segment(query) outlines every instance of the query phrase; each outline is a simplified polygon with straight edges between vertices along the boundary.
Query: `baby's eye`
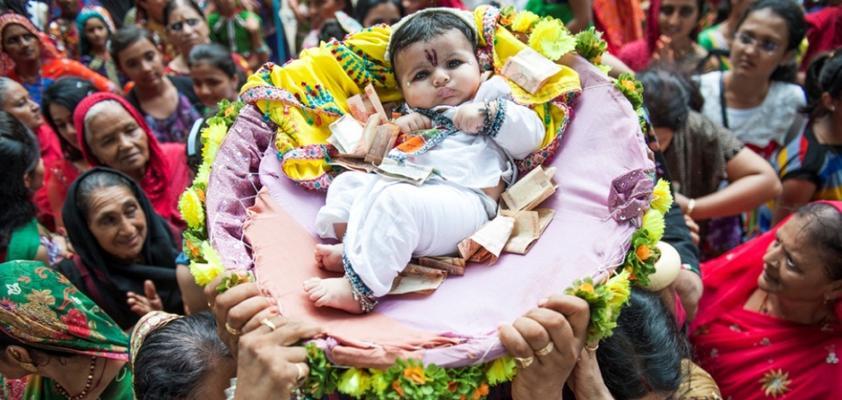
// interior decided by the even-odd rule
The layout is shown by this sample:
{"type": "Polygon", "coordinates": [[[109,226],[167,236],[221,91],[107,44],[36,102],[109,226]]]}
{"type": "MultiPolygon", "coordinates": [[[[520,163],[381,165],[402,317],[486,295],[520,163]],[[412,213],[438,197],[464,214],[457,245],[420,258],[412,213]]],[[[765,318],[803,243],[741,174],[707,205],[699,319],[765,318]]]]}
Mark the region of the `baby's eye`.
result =
{"type": "Polygon", "coordinates": [[[422,71],[415,74],[412,79],[413,81],[417,81],[425,79],[429,76],[429,73],[425,71],[422,71]]]}
{"type": "Polygon", "coordinates": [[[448,68],[452,68],[450,69],[456,68],[463,64],[464,63],[460,60],[452,60],[447,63],[448,68]]]}

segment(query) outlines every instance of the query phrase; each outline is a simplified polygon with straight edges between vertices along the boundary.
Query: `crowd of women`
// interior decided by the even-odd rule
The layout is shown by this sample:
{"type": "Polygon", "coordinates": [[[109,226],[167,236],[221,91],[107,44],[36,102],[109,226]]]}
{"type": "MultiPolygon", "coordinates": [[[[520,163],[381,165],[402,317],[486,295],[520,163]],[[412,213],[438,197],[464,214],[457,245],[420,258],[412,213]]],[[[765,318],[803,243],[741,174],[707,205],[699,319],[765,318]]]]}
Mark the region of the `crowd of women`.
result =
{"type": "MultiPolygon", "coordinates": [[[[0,2],[0,175],[0,369],[3,399],[289,398],[308,371],[302,341],[320,334],[323,328],[285,318],[254,282],[241,284],[221,294],[214,289],[220,278],[203,288],[195,284],[180,248],[185,225],[176,204],[195,174],[196,137],[204,118],[215,114],[220,101],[235,101],[247,75],[266,62],[284,63],[300,51],[377,24],[393,24],[406,14],[431,6],[473,8],[485,0],[243,0],[33,1],[5,0],[0,2]]],[[[512,383],[492,390],[491,398],[640,399],[644,398],[833,399],[842,374],[838,352],[842,347],[842,1],[777,0],[517,0],[494,2],[562,19],[573,32],[596,25],[608,43],[610,75],[633,72],[644,86],[644,105],[653,129],[645,135],[656,159],[657,173],[671,182],[677,203],[668,215],[666,239],[679,251],[684,268],[671,286],[656,294],[635,288],[613,335],[592,348],[584,343],[589,317],[587,304],[575,297],[554,295],[516,321],[503,321],[499,338],[512,356],[535,361],[523,366],[512,383]]]]}

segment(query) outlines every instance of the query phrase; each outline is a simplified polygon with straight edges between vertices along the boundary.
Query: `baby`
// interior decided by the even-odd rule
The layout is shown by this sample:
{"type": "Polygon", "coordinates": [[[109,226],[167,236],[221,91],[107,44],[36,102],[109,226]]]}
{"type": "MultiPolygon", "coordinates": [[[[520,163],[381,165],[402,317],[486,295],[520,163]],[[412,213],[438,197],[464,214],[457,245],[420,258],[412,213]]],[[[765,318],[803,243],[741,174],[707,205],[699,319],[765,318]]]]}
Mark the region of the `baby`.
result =
{"type": "Polygon", "coordinates": [[[511,94],[508,84],[499,76],[483,81],[476,55],[476,32],[470,17],[445,9],[428,9],[410,16],[395,26],[389,46],[389,55],[406,104],[414,111],[394,121],[406,133],[437,127],[435,133],[425,132],[422,145],[412,148],[402,145],[390,152],[388,158],[436,169],[435,177],[418,186],[373,174],[346,172],[336,177],[329,188],[325,206],[318,212],[316,226],[320,237],[341,239],[344,243],[335,245],[317,245],[315,256],[318,265],[325,270],[346,274],[343,278],[309,279],[303,285],[314,305],[340,309],[353,313],[370,312],[380,298],[391,290],[393,281],[414,256],[439,256],[455,253],[459,242],[471,235],[496,215],[498,198],[507,184],[513,183],[516,176],[513,160],[525,157],[540,147],[545,129],[539,116],[532,110],[508,100],[511,94]]]}

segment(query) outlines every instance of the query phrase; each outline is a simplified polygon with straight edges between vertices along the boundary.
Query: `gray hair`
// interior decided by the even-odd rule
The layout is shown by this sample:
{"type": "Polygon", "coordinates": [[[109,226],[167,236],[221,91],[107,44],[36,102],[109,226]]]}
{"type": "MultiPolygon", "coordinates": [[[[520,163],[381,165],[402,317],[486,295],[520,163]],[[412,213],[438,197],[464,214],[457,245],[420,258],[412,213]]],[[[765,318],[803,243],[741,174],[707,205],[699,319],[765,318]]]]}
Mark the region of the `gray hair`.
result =
{"type": "MultiPolygon", "coordinates": [[[[115,100],[104,100],[90,107],[84,117],[84,133],[86,136],[90,134],[91,131],[90,126],[91,121],[101,113],[109,106],[116,106],[122,108],[121,104],[115,100]]],[[[85,139],[87,140],[87,136],[85,139]]]]}
{"type": "MultiPolygon", "coordinates": [[[[5,98],[9,89],[11,84],[14,83],[18,83],[10,78],[4,76],[0,76],[0,99],[5,98]]],[[[4,100],[0,100],[1,103],[4,100]]]]}
{"type": "Polygon", "coordinates": [[[220,362],[226,359],[233,359],[229,350],[217,335],[215,320],[209,312],[202,312],[174,320],[148,334],[135,357],[134,370],[134,391],[138,400],[152,399],[191,398],[211,371],[220,367],[220,362]]]}

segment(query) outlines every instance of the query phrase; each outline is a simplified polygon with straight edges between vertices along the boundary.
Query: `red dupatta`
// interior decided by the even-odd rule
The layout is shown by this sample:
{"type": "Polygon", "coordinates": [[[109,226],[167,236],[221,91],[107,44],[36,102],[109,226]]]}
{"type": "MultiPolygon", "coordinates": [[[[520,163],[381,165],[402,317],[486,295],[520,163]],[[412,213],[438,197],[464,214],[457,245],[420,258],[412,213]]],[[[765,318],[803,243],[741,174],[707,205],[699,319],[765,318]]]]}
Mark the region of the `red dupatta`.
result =
{"type": "Polygon", "coordinates": [[[661,0],[651,0],[646,17],[646,26],[643,38],[629,43],[623,46],[616,56],[628,66],[635,71],[640,71],[647,68],[649,64],[656,47],[658,39],[661,35],[659,24],[659,19],[661,0]]]}
{"type": "MultiPolygon", "coordinates": [[[[34,35],[39,40],[42,61],[61,58],[61,54],[56,48],[51,40],[47,35],[39,30],[24,16],[13,13],[7,13],[0,16],[0,35],[8,25],[16,24],[21,26],[34,35]]],[[[2,75],[10,77],[15,80],[18,80],[14,71],[15,63],[5,51],[0,51],[0,68],[2,75]]],[[[2,45],[0,45],[0,50],[2,50],[2,45]]]]}
{"type": "Polygon", "coordinates": [[[79,147],[85,159],[93,166],[108,166],[103,164],[92,154],[86,141],[84,118],[92,106],[103,101],[113,100],[120,104],[133,118],[147,136],[149,156],[146,172],[142,180],[138,183],[160,216],[176,226],[181,226],[180,219],[176,204],[178,195],[171,192],[171,184],[174,179],[169,161],[156,138],[151,132],[142,116],[130,103],[123,98],[112,93],[102,92],[88,96],[79,103],[74,112],[74,124],[79,142],[79,147]]]}
{"type": "MultiPolygon", "coordinates": [[[[839,359],[842,348],[842,327],[838,321],[817,326],[794,323],[744,309],[744,304],[757,288],[757,280],[763,269],[763,256],[784,221],[769,232],[703,265],[704,295],[700,302],[698,316],[691,326],[692,338],[700,365],[713,375],[724,397],[738,399],[829,399],[838,395],[838,385],[842,380],[842,364],[839,359]]],[[[842,212],[842,202],[823,202],[834,206],[842,212]]]]}

